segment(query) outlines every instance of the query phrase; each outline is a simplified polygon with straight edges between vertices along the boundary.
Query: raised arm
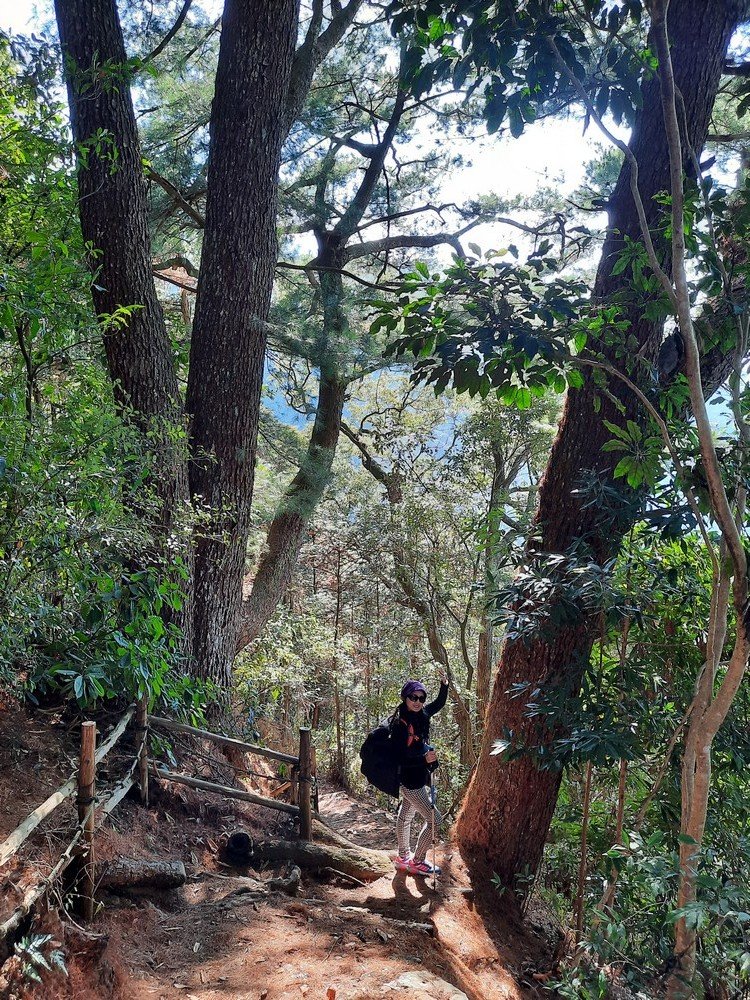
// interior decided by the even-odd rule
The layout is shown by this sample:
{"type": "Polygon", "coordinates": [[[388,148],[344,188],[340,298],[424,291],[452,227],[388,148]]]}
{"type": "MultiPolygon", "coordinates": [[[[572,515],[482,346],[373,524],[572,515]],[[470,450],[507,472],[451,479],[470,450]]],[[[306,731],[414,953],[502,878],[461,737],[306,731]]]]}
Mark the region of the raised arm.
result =
{"type": "Polygon", "coordinates": [[[425,711],[430,717],[439,712],[444,707],[446,703],[449,685],[446,679],[442,679],[439,692],[436,698],[431,702],[425,706],[425,711]]]}

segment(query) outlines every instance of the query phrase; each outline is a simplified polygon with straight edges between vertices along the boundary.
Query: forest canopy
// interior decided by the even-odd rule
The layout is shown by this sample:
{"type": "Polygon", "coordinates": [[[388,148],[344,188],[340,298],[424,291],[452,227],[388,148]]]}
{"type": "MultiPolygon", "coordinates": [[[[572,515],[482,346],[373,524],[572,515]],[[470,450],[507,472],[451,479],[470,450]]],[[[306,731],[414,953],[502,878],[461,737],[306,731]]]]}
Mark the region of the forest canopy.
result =
{"type": "Polygon", "coordinates": [[[604,996],[614,980],[641,996],[740,997],[750,982],[748,632],[748,338],[747,5],[739,0],[427,1],[209,0],[54,0],[54,18],[26,33],[0,32],[0,676],[4,697],[91,711],[146,695],[159,711],[285,744],[309,724],[328,777],[363,791],[357,753],[366,733],[396,706],[404,679],[449,677],[449,709],[437,735],[438,781],[459,848],[474,874],[496,885],[498,906],[522,912],[535,892],[571,927],[581,956],[555,985],[562,996],[604,996]],[[508,174],[518,145],[537,135],[566,136],[567,151],[530,166],[543,180],[520,194],[508,174]],[[557,176],[562,159],[574,163],[580,182],[557,176]]]}

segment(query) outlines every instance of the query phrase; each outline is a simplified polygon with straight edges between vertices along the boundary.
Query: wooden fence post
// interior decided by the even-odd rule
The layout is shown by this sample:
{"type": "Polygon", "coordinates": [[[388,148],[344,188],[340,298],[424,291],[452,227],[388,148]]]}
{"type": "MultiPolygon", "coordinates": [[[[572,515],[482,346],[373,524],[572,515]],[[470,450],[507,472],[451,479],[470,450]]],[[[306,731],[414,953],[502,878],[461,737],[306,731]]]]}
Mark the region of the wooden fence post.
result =
{"type": "Polygon", "coordinates": [[[144,694],[137,703],[136,720],[136,731],[139,741],[138,762],[140,798],[144,807],[148,807],[149,803],[148,766],[148,752],[149,748],[148,733],[148,695],[144,694]]]}
{"type": "Polygon", "coordinates": [[[312,841],[312,815],[311,792],[311,730],[307,727],[301,727],[299,731],[299,794],[300,838],[305,841],[312,841]]]}
{"type": "Polygon", "coordinates": [[[79,823],[83,823],[82,849],[82,864],[78,879],[78,884],[81,901],[82,914],[85,920],[92,921],[94,913],[94,869],[95,863],[94,846],[95,792],[96,770],[95,754],[96,746],[96,723],[92,721],[82,723],[77,805],[79,823]]]}
{"type": "Polygon", "coordinates": [[[315,746],[312,744],[310,749],[311,755],[311,766],[312,788],[312,796],[313,806],[316,812],[319,812],[319,791],[317,765],[317,755],[315,746]]]}

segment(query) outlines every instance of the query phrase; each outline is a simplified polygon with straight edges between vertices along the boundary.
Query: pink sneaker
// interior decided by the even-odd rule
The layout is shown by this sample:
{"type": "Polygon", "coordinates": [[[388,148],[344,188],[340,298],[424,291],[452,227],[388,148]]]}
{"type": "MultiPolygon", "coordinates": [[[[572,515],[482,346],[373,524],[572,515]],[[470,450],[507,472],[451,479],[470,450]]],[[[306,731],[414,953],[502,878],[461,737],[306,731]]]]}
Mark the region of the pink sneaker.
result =
{"type": "Polygon", "coordinates": [[[412,861],[412,854],[410,853],[405,856],[397,855],[394,861],[395,868],[400,871],[409,871],[409,866],[412,861]]]}
{"type": "Polygon", "coordinates": [[[425,860],[419,861],[412,859],[407,863],[406,871],[411,874],[426,877],[433,875],[441,875],[441,870],[439,866],[434,866],[425,860]]]}

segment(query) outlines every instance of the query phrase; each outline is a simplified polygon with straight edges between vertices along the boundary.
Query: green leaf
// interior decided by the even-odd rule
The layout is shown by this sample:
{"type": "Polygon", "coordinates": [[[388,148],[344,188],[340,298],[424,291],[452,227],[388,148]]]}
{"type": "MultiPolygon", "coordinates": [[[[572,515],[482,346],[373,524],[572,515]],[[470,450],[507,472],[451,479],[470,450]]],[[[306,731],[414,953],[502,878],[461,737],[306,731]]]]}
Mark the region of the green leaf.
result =
{"type": "Polygon", "coordinates": [[[686,834],[680,833],[677,838],[678,842],[682,844],[688,845],[699,846],[698,841],[686,834]]]}
{"type": "Polygon", "coordinates": [[[633,458],[629,455],[622,458],[618,463],[613,472],[614,478],[624,477],[630,474],[632,468],[633,458]]]}
{"type": "Polygon", "coordinates": [[[528,409],[532,403],[532,395],[530,390],[526,387],[520,387],[516,394],[515,405],[521,410],[528,409]]]}
{"type": "Polygon", "coordinates": [[[630,257],[622,253],[612,268],[612,275],[620,275],[627,269],[631,262],[630,257]]]}
{"type": "Polygon", "coordinates": [[[621,427],[621,426],[610,421],[605,420],[603,423],[607,430],[608,430],[617,437],[629,444],[630,442],[630,438],[626,429],[621,427]]]}
{"type": "Polygon", "coordinates": [[[524,120],[517,107],[509,107],[508,110],[509,128],[511,133],[514,138],[520,137],[523,133],[525,125],[524,120]]]}

